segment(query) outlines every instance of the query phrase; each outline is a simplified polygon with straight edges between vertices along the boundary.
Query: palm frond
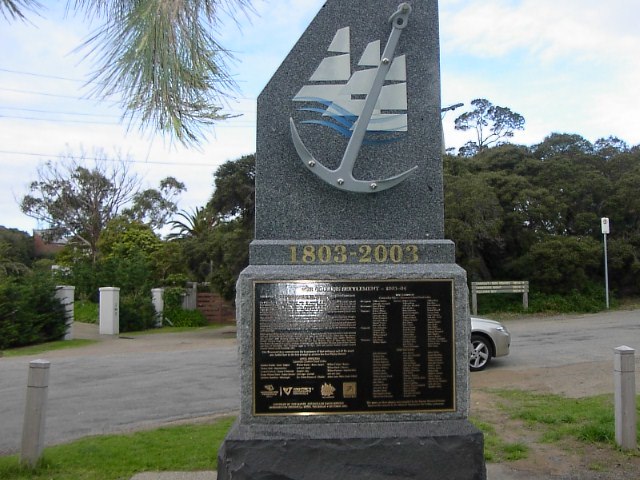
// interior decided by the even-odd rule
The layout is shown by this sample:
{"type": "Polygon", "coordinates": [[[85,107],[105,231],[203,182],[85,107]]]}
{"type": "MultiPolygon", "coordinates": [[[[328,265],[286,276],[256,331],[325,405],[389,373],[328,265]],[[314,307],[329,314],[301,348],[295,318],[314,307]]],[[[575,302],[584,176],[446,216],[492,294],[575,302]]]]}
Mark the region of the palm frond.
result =
{"type": "Polygon", "coordinates": [[[224,104],[238,89],[228,71],[228,62],[232,58],[229,52],[216,41],[214,34],[223,14],[250,10],[250,0],[76,0],[75,7],[87,13],[104,18],[104,25],[84,43],[89,55],[98,59],[95,72],[90,81],[97,86],[92,92],[95,97],[104,98],[116,95],[121,96],[124,115],[131,124],[137,120],[143,130],[151,128],[162,132],[186,145],[197,145],[203,138],[205,128],[230,116],[221,112],[224,104]]]}
{"type": "Polygon", "coordinates": [[[8,20],[25,20],[26,18],[24,12],[26,9],[34,12],[43,7],[37,0],[0,0],[0,13],[8,20]]]}

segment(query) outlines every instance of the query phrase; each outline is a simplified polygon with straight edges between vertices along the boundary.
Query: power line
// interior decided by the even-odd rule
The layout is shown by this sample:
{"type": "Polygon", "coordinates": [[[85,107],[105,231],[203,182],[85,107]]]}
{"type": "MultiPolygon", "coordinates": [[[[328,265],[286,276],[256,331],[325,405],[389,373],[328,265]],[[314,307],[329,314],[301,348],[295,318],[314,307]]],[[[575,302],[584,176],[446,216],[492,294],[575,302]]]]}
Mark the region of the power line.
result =
{"type": "MultiPolygon", "coordinates": [[[[104,125],[115,126],[124,124],[120,122],[104,122],[92,120],[76,120],[68,119],[46,118],[31,117],[25,116],[4,115],[0,114],[0,119],[25,120],[29,121],[44,122],[66,123],[79,124],[104,125]]],[[[256,123],[227,124],[224,124],[227,120],[220,120],[220,123],[215,124],[214,128],[256,128],[256,123]]]]}
{"type": "MultiPolygon", "coordinates": [[[[52,97],[73,99],[77,100],[92,101],[96,102],[96,100],[84,97],[74,96],[68,95],[56,94],[45,92],[39,92],[31,90],[26,90],[0,87],[0,91],[5,91],[17,93],[21,93],[33,95],[47,96],[52,97]]],[[[113,101],[103,101],[107,103],[117,104],[119,102],[113,101]]]]}
{"type": "Polygon", "coordinates": [[[98,125],[119,125],[119,122],[106,122],[86,120],[59,119],[55,118],[43,118],[23,116],[5,115],[0,114],[0,118],[23,120],[34,121],[46,122],[67,123],[76,123],[98,125]]]}
{"type": "Polygon", "coordinates": [[[24,75],[42,78],[47,78],[68,81],[76,82],[81,83],[97,83],[94,82],[66,77],[50,75],[38,73],[23,71],[8,69],[4,68],[0,68],[0,72],[3,72],[15,74],[24,75]]]}
{"type": "Polygon", "coordinates": [[[19,155],[25,156],[42,157],[61,160],[69,159],[76,160],[87,160],[96,161],[121,162],[136,164],[170,165],[177,166],[204,167],[210,168],[219,166],[216,164],[212,164],[189,162],[171,162],[149,161],[143,161],[126,158],[124,159],[119,158],[117,159],[99,157],[65,155],[55,154],[46,154],[31,152],[24,152],[4,150],[0,150],[0,154],[19,155]]]}
{"type": "Polygon", "coordinates": [[[119,115],[99,114],[94,113],[78,112],[73,112],[50,110],[45,110],[35,109],[16,107],[12,107],[0,106],[0,110],[6,110],[23,111],[35,113],[55,114],[68,115],[87,116],[106,117],[110,117],[119,118],[119,115]]]}
{"type": "MultiPolygon", "coordinates": [[[[34,113],[54,114],[65,115],[88,116],[100,117],[121,118],[121,115],[111,114],[94,113],[82,112],[75,112],[55,110],[48,110],[25,108],[21,107],[5,106],[0,106],[0,110],[24,111],[34,113]]],[[[254,113],[248,111],[242,110],[238,110],[230,113],[230,115],[241,115],[249,113],[254,113]]],[[[21,117],[11,117],[14,118],[23,118],[21,117]]]]}

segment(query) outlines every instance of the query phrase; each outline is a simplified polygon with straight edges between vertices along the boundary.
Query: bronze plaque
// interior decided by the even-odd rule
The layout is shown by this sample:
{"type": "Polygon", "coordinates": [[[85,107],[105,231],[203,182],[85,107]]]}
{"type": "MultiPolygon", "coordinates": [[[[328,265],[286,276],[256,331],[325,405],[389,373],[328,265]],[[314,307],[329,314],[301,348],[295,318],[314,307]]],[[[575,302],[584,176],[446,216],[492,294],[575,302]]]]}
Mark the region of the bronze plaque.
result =
{"type": "Polygon", "coordinates": [[[433,280],[370,281],[260,281],[254,282],[254,414],[259,415],[286,414],[334,414],[414,412],[447,412],[455,410],[455,348],[453,294],[453,279],[433,280]]]}

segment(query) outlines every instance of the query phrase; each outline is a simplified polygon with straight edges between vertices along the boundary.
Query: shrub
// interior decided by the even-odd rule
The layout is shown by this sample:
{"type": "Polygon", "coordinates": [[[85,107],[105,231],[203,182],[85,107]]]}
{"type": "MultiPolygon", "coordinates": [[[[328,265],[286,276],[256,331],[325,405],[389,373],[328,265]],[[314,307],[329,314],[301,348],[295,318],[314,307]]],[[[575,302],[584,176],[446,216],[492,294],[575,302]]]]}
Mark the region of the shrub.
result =
{"type": "Polygon", "coordinates": [[[183,310],[182,305],[185,292],[183,287],[166,287],[163,295],[164,307],[163,318],[169,325],[177,327],[199,327],[207,324],[206,319],[202,313],[196,310],[183,310]]]}
{"type": "Polygon", "coordinates": [[[150,296],[144,296],[126,295],[120,297],[119,312],[119,328],[121,332],[138,331],[155,327],[155,311],[150,296]]]}
{"type": "Polygon", "coordinates": [[[207,320],[201,312],[197,310],[184,310],[181,308],[172,308],[170,309],[165,309],[164,314],[165,319],[171,326],[178,327],[199,327],[207,325],[207,320]]]}
{"type": "Polygon", "coordinates": [[[74,321],[80,322],[82,323],[97,324],[99,319],[99,304],[85,300],[79,300],[74,303],[74,321]]]}
{"type": "Polygon", "coordinates": [[[64,308],[55,295],[56,289],[51,276],[43,273],[30,273],[20,277],[7,277],[0,279],[0,349],[23,346],[60,339],[64,334],[66,329],[64,308]]]}

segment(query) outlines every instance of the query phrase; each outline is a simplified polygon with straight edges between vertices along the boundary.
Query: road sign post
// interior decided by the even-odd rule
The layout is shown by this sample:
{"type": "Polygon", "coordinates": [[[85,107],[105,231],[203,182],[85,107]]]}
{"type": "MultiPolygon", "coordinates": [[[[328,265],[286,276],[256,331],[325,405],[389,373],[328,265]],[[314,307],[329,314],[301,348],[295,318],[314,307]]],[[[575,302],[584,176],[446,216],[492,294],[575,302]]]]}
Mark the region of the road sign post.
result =
{"type": "Polygon", "coordinates": [[[609,309],[610,305],[609,300],[609,292],[608,269],[607,240],[607,236],[610,232],[610,223],[608,217],[602,217],[601,220],[601,228],[604,240],[604,260],[605,282],[606,309],[609,309]]]}

